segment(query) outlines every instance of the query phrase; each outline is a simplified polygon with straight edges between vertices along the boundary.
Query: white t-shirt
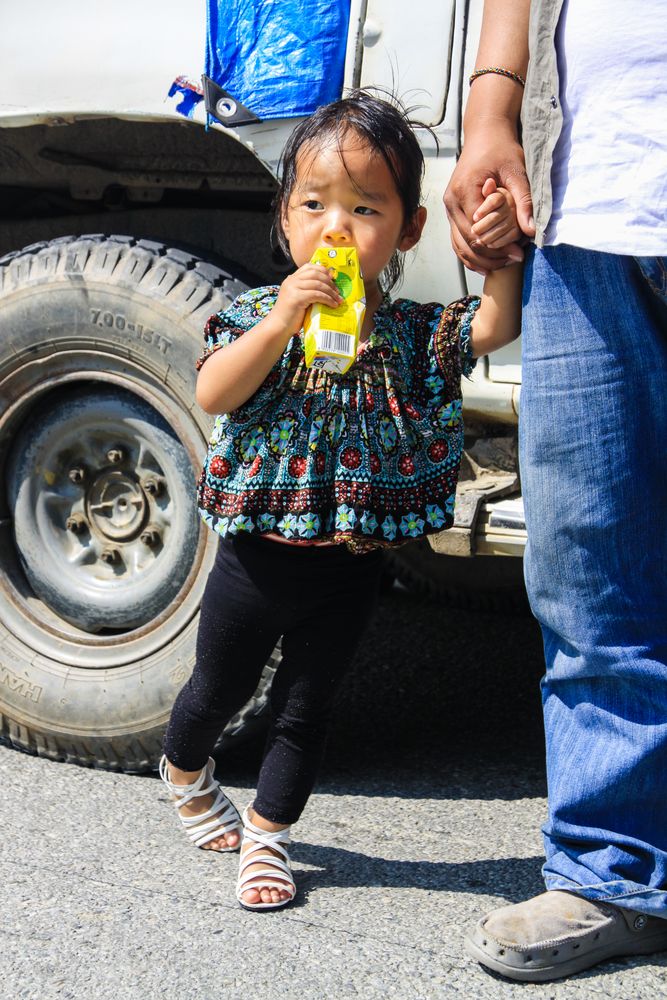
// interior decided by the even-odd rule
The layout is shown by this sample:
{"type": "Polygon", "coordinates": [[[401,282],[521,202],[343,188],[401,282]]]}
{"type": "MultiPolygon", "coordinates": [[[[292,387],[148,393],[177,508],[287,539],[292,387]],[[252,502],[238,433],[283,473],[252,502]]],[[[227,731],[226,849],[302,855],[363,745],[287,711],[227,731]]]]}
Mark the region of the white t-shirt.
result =
{"type": "Polygon", "coordinates": [[[658,0],[565,0],[556,35],[560,81],[560,98],[564,117],[563,128],[555,150],[552,169],[553,211],[546,233],[546,244],[562,243],[611,253],[650,256],[667,255],[667,2],[658,0]]]}

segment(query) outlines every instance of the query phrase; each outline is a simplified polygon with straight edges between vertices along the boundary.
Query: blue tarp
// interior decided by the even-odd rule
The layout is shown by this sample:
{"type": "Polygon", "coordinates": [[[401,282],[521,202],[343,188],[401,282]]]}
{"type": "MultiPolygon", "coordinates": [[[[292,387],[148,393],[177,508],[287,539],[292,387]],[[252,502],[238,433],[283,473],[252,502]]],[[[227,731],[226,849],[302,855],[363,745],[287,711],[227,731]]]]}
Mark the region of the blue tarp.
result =
{"type": "Polygon", "coordinates": [[[214,0],[207,0],[208,9],[206,75],[261,119],[298,116],[311,113],[315,108],[341,96],[350,7],[349,0],[214,0]]]}

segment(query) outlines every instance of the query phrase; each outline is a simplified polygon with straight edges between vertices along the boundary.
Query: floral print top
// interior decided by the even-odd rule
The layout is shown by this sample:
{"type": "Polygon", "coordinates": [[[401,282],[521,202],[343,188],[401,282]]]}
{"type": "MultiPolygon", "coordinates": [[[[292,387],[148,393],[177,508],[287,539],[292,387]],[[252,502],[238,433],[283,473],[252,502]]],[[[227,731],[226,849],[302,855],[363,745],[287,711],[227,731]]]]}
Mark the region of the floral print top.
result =
{"type": "MultiPolygon", "coordinates": [[[[206,460],[198,485],[198,505],[204,521],[221,536],[243,532],[278,535],[293,542],[346,542],[353,550],[362,551],[380,545],[398,544],[451,526],[463,437],[460,378],[473,370],[469,327],[480,300],[470,296],[444,306],[385,297],[375,316],[375,328],[345,375],[336,375],[306,367],[301,334],[295,335],[261,387],[238,410],[216,417],[206,460]]],[[[196,365],[199,369],[210,354],[244,334],[269,313],[277,298],[278,285],[243,292],[227,309],[211,317],[205,328],[205,352],[196,365]]]]}

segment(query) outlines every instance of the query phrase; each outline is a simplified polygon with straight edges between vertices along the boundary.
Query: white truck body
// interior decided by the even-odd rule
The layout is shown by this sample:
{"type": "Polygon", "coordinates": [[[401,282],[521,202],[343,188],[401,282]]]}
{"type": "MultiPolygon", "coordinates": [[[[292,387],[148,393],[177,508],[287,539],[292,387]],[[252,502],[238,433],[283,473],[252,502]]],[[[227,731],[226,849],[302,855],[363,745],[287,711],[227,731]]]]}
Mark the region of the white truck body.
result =
{"type": "MultiPolygon", "coordinates": [[[[270,247],[271,205],[280,157],[295,118],[264,120],[230,127],[208,120],[203,100],[185,118],[179,94],[168,96],[176,79],[198,85],[205,67],[207,8],[205,0],[58,0],[23,0],[0,9],[0,711],[0,738],[53,759],[139,771],[155,767],[172,700],[192,668],[199,600],[215,551],[215,539],[195,517],[192,488],[211,427],[194,403],[194,368],[205,320],[248,285],[280,281],[287,268],[270,247]]],[[[480,289],[480,278],[464,271],[451,248],[442,197],[460,149],[462,112],[477,46],[482,0],[351,0],[343,85],[381,87],[396,93],[433,132],[419,130],[426,166],[424,197],[429,219],[420,245],[408,256],[401,294],[423,301],[449,301],[480,289]]],[[[525,538],[515,450],[520,381],[519,342],[482,361],[463,388],[467,435],[454,529],[396,551],[402,569],[448,600],[458,567],[465,567],[474,588],[485,585],[487,607],[495,601],[496,569],[509,564],[515,585],[520,559],[488,559],[489,555],[522,555],[525,538]]],[[[225,734],[248,732],[266,705],[272,662],[260,690],[225,734]]]]}
{"type": "MultiPolygon", "coordinates": [[[[0,39],[0,128],[20,128],[41,124],[55,127],[92,118],[184,123],[176,110],[177,100],[166,96],[172,81],[179,75],[198,82],[203,71],[206,10],[203,0],[144,0],[138,5],[130,0],[117,0],[112,6],[101,0],[61,0],[56,6],[41,0],[28,0],[3,11],[0,39]]],[[[461,139],[461,112],[474,62],[482,3],[459,0],[415,0],[408,15],[400,0],[352,0],[344,86],[373,85],[391,89],[417,108],[416,115],[436,131],[439,150],[425,133],[423,142],[426,164],[424,199],[429,215],[423,239],[408,261],[402,293],[421,301],[449,299],[481,287],[476,275],[461,270],[451,248],[442,195],[454,166],[461,139]]],[[[520,379],[520,347],[517,341],[492,356],[463,389],[468,409],[493,420],[516,424],[520,379]]],[[[211,125],[251,150],[271,174],[275,177],[282,149],[295,120],[287,119],[225,129],[216,121],[211,125]]],[[[204,104],[199,104],[191,120],[202,128],[207,124],[204,104]]]]}

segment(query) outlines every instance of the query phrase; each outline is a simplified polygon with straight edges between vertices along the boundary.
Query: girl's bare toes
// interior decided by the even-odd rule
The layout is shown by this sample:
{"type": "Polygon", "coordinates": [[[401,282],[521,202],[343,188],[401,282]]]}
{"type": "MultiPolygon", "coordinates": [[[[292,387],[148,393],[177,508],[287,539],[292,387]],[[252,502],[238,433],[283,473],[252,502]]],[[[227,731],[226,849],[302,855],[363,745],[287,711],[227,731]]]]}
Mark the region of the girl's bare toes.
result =
{"type": "Polygon", "coordinates": [[[202,847],[203,850],[213,851],[217,851],[226,848],[225,838],[219,838],[206,842],[202,847]]]}
{"type": "Polygon", "coordinates": [[[277,903],[284,902],[289,897],[289,893],[277,887],[268,887],[262,891],[262,901],[265,902],[277,903]]]}

